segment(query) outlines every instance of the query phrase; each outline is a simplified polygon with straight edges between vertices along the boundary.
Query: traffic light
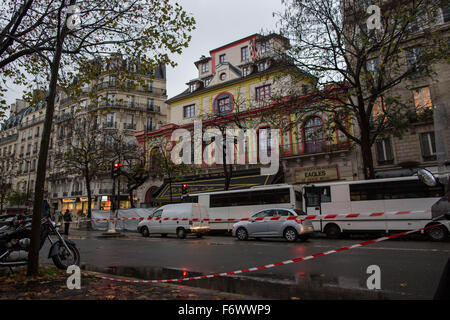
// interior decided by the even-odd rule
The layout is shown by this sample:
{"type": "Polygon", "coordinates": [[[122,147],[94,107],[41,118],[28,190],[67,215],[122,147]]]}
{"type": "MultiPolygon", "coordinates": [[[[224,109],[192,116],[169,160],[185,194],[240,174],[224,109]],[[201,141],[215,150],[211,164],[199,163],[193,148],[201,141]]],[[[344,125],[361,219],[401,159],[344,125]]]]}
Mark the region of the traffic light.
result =
{"type": "Polygon", "coordinates": [[[182,185],[182,194],[186,194],[188,193],[188,189],[189,185],[186,183],[182,185]]]}
{"type": "Polygon", "coordinates": [[[117,177],[120,176],[121,172],[122,163],[118,162],[119,163],[115,163],[113,164],[112,173],[113,177],[117,177]]]}

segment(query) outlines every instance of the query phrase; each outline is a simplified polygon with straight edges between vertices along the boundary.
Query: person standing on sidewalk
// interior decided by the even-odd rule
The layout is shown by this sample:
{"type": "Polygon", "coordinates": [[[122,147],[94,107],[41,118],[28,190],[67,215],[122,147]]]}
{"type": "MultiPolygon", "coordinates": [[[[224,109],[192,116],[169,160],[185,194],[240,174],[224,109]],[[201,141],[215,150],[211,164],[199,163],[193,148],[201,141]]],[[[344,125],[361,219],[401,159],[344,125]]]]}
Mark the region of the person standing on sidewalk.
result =
{"type": "Polygon", "coordinates": [[[64,234],[68,236],[69,232],[70,222],[71,224],[72,220],[71,212],[67,209],[64,215],[63,220],[64,218],[64,223],[65,227],[64,230],[64,234]]]}

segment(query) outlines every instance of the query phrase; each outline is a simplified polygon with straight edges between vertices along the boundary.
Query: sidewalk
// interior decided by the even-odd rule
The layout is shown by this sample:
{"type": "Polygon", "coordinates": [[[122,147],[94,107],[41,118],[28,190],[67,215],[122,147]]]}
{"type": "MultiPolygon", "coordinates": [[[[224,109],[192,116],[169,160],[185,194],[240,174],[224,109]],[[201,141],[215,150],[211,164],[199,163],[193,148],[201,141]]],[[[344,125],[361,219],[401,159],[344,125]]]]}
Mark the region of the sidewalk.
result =
{"type": "MultiPolygon", "coordinates": [[[[94,275],[111,276],[110,275],[93,272],[81,271],[81,289],[68,290],[66,282],[69,276],[66,272],[49,265],[40,265],[40,277],[33,279],[26,277],[26,267],[20,267],[14,268],[14,275],[7,269],[0,269],[0,300],[255,300],[260,298],[222,292],[218,291],[172,284],[144,283],[125,283],[99,279],[94,275]]],[[[116,276],[117,278],[135,280],[131,278],[116,276]]]]}

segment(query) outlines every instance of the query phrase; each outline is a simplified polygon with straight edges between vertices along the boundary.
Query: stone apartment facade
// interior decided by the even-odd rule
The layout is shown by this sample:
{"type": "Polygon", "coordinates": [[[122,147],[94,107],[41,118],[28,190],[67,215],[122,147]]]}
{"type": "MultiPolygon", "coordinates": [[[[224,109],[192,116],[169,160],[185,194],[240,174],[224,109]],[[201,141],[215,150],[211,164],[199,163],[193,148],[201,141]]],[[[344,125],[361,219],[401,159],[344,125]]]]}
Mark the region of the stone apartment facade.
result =
{"type": "MultiPolygon", "coordinates": [[[[448,114],[450,110],[450,65],[444,62],[440,62],[426,67],[433,73],[431,77],[424,77],[419,73],[405,79],[385,95],[393,94],[400,97],[401,101],[408,105],[410,112],[409,125],[402,137],[391,136],[379,138],[373,146],[372,150],[377,178],[408,176],[412,175],[418,167],[427,168],[434,172],[438,171],[437,153],[440,147],[435,141],[435,132],[433,112],[437,108],[446,108],[448,114]]],[[[401,51],[400,61],[405,69],[414,65],[415,56],[428,45],[432,45],[430,39],[426,38],[420,23],[419,16],[411,26],[413,33],[400,47],[401,51]]],[[[432,27],[444,39],[450,39],[450,8],[448,4],[440,9],[438,15],[432,27]]],[[[355,0],[363,10],[372,4],[380,4],[380,1],[355,0]]],[[[378,112],[379,102],[377,106],[373,112],[378,112]]],[[[383,5],[390,1],[381,1],[383,5]]],[[[359,150],[357,150],[359,159],[361,156],[359,150]]]]}
{"type": "MultiPolygon", "coordinates": [[[[87,192],[84,181],[81,175],[68,175],[64,173],[61,167],[57,165],[56,157],[67,148],[67,142],[73,138],[70,128],[70,122],[83,118],[83,109],[94,104],[87,94],[95,89],[99,102],[96,107],[97,123],[106,136],[110,133],[114,133],[124,137],[131,142],[135,142],[134,133],[142,131],[146,132],[156,130],[166,123],[167,116],[166,99],[166,75],[165,66],[160,66],[155,72],[154,78],[145,79],[145,86],[138,83],[128,83],[124,86],[119,84],[112,71],[105,70],[99,80],[82,89],[82,95],[76,99],[66,96],[61,89],[58,93],[50,141],[47,168],[46,191],[45,197],[49,202],[52,210],[61,211],[68,210],[75,214],[79,213],[87,214],[87,192]]],[[[29,106],[23,101],[19,100],[11,106],[11,116],[6,121],[0,132],[0,154],[5,161],[7,155],[12,157],[11,165],[8,169],[13,190],[24,192],[28,190],[34,190],[34,184],[41,137],[44,121],[45,105],[29,106]]],[[[111,203],[108,198],[112,193],[112,179],[110,173],[94,180],[91,185],[93,200],[92,208],[109,210],[111,203]]],[[[121,208],[130,207],[130,201],[127,190],[123,181],[121,191],[121,208]]],[[[145,200],[134,194],[134,203],[137,207],[145,200]]]]}

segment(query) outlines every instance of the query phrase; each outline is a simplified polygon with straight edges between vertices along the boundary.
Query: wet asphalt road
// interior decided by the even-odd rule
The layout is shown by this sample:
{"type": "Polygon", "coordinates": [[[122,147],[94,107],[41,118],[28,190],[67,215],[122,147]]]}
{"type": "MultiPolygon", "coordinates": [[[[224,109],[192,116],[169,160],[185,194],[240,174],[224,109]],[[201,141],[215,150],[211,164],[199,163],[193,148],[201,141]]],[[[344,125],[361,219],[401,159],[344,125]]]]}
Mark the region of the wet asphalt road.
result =
{"type": "MultiPolygon", "coordinates": [[[[126,233],[127,237],[114,239],[99,239],[100,232],[90,232],[74,231],[69,238],[76,242],[81,254],[81,263],[101,268],[116,267],[162,267],[172,269],[182,269],[208,274],[226,272],[255,267],[319,253],[364,241],[368,239],[347,239],[331,240],[323,238],[313,238],[306,242],[288,243],[282,240],[238,241],[229,236],[207,236],[201,239],[191,238],[180,240],[170,236],[166,238],[155,237],[143,238],[135,233],[126,233]]],[[[283,283],[331,287],[367,289],[366,281],[370,275],[366,273],[368,266],[377,265],[381,270],[381,290],[397,297],[408,299],[431,299],[435,293],[445,265],[450,256],[450,242],[436,243],[423,240],[391,240],[321,257],[311,260],[243,274],[247,277],[260,277],[266,281],[274,280],[283,283]]],[[[48,253],[48,243],[41,251],[41,261],[51,263],[46,257],[48,253]]]]}

